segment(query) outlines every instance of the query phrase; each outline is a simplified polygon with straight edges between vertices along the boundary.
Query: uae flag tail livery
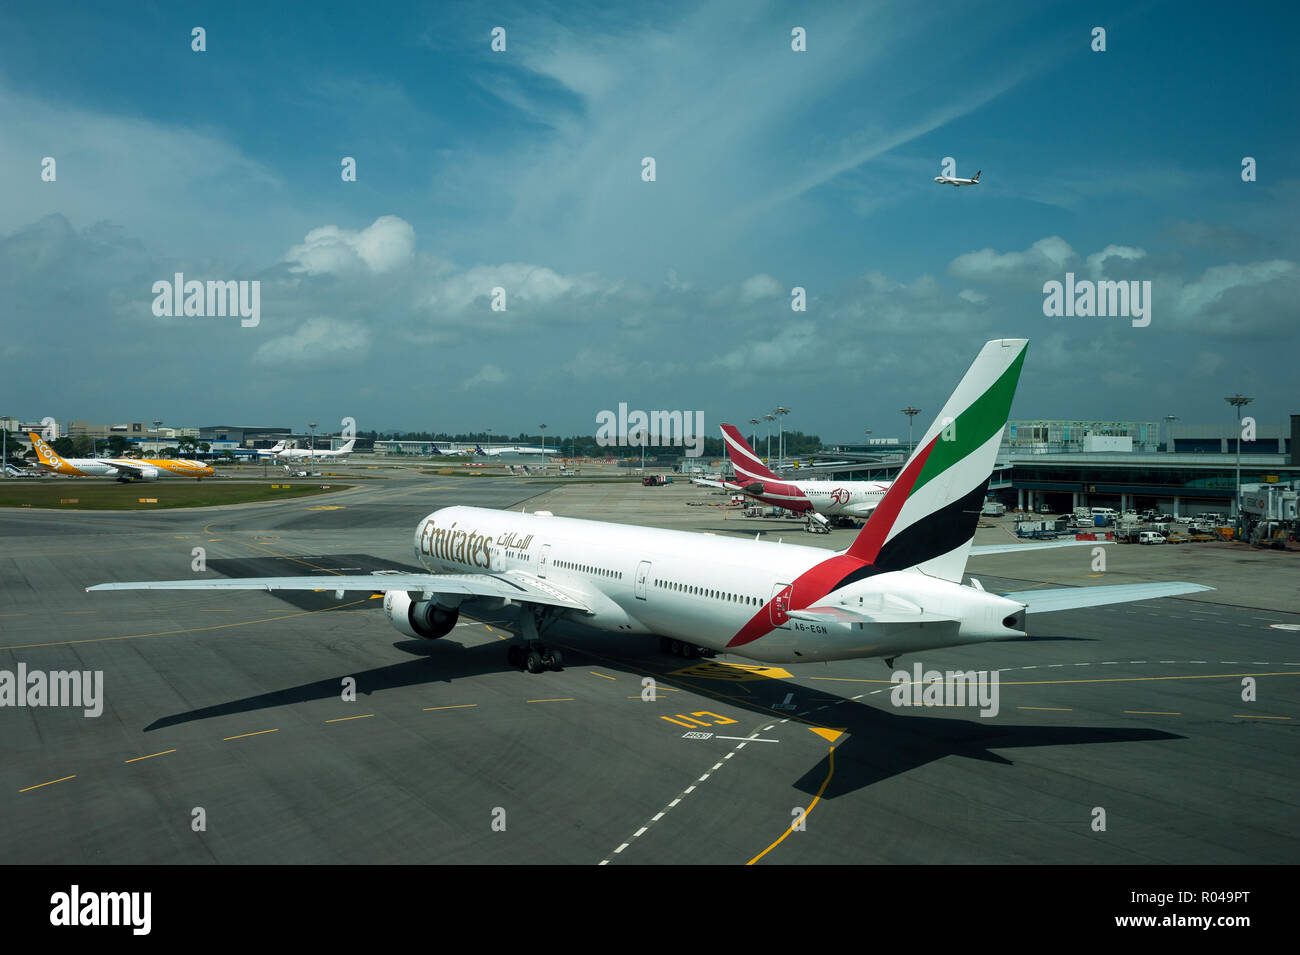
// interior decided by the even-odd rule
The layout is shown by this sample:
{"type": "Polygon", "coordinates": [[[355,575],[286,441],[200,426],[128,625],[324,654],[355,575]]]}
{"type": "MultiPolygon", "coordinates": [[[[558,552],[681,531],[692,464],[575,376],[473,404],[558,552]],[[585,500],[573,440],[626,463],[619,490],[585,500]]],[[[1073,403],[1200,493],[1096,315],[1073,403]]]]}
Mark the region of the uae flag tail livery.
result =
{"type": "Polygon", "coordinates": [[[882,572],[916,568],[930,576],[960,583],[1025,357],[1028,340],[1006,339],[987,342],[846,554],[882,572]]]}

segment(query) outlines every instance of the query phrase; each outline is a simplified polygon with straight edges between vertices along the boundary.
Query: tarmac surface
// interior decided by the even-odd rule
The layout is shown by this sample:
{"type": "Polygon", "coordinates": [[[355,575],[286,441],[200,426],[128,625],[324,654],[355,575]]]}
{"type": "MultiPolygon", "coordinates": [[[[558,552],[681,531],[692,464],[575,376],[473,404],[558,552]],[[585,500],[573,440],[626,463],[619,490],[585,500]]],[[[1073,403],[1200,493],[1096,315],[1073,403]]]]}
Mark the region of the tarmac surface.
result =
{"type": "MultiPolygon", "coordinates": [[[[897,660],[897,669],[998,670],[999,711],[988,719],[972,708],[892,706],[889,668],[880,659],[763,668],[734,655],[693,661],[661,654],[656,638],[605,634],[562,622],[547,637],[565,653],[565,670],[532,675],[509,666],[504,647],[516,624],[509,613],[468,605],[451,637],[433,642],[406,639],[383,619],[380,600],[322,593],[83,592],[94,582],[189,577],[200,546],[210,572],[233,576],[413,568],[413,529],[429,510],[453,504],[542,509],[565,515],[844,548],[854,531],[810,536],[793,520],[745,519],[706,489],[441,475],[391,469],[357,489],[291,502],[149,512],[0,511],[0,669],[103,671],[103,715],[91,719],[75,708],[0,707],[0,861],[7,863],[884,863],[1292,863],[1300,861],[1300,749],[1294,742],[1300,715],[1300,556],[1218,544],[1104,547],[1104,569],[1089,546],[973,558],[967,568],[989,591],[1186,579],[1218,588],[1205,594],[1030,617],[1030,640],[955,648],[897,660]],[[347,681],[355,681],[356,701],[342,699],[347,681]]],[[[981,528],[976,543],[1007,542],[1007,521],[981,528]]]]}

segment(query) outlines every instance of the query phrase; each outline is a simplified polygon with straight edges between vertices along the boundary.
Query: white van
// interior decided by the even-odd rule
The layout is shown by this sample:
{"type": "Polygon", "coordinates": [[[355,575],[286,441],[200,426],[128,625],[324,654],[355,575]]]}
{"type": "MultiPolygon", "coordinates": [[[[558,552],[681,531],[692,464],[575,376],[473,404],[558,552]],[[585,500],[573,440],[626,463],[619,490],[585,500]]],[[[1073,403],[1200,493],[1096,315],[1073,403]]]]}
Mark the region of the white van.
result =
{"type": "Polygon", "coordinates": [[[1162,544],[1166,543],[1165,538],[1159,533],[1152,531],[1143,531],[1139,533],[1138,544],[1162,544]]]}
{"type": "Polygon", "coordinates": [[[1105,516],[1113,518],[1117,516],[1118,513],[1115,509],[1106,507],[1092,507],[1090,513],[1094,516],[1105,516]]]}

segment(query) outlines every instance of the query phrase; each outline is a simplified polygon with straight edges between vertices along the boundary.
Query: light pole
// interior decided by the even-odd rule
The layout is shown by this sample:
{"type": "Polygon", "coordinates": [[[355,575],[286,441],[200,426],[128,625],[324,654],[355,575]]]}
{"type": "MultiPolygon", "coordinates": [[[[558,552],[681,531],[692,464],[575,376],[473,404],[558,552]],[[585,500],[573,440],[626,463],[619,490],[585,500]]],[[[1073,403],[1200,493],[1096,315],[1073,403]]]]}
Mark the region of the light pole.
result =
{"type": "Polygon", "coordinates": [[[547,428],[547,424],[541,424],[539,427],[541,431],[542,447],[542,458],[544,462],[546,460],[545,445],[545,431],[547,428]]]}
{"type": "Polygon", "coordinates": [[[1235,499],[1236,517],[1239,528],[1242,522],[1241,508],[1240,477],[1241,445],[1241,409],[1253,401],[1253,398],[1243,396],[1238,393],[1224,399],[1227,402],[1235,407],[1237,419],[1236,454],[1236,480],[1235,484],[1236,490],[1235,499]]]}
{"type": "Polygon", "coordinates": [[[760,419],[755,417],[750,419],[750,423],[754,426],[751,430],[751,446],[756,443],[756,426],[760,423],[760,419]]]}
{"type": "Polygon", "coordinates": [[[767,433],[767,451],[766,461],[770,466],[771,461],[770,446],[770,423],[776,419],[774,414],[764,414],[763,418],[768,422],[767,433]]]}
{"type": "Polygon", "coordinates": [[[1174,421],[1179,420],[1177,415],[1165,415],[1165,420],[1167,423],[1167,452],[1173,453],[1174,448],[1174,444],[1172,436],[1172,428],[1174,421]]]}
{"type": "Polygon", "coordinates": [[[783,421],[779,419],[790,413],[790,409],[778,405],[773,411],[774,415],[778,416],[779,432],[778,455],[779,461],[783,464],[785,459],[783,439],[783,421]]]}
{"type": "Polygon", "coordinates": [[[317,425],[317,422],[309,422],[310,437],[309,438],[309,451],[314,451],[314,430],[317,425]]]}
{"type": "Polygon", "coordinates": [[[907,408],[901,409],[901,413],[907,415],[909,419],[909,431],[908,454],[911,455],[912,451],[912,428],[913,418],[922,411],[909,405],[907,408]]]}

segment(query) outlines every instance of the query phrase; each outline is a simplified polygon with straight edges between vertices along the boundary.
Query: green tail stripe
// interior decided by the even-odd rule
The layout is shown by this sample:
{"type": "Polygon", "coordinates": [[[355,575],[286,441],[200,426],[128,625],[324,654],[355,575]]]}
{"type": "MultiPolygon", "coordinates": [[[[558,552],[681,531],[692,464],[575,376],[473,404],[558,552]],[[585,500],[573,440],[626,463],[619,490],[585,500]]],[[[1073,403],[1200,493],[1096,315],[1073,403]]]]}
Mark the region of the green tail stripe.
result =
{"type": "Polygon", "coordinates": [[[951,425],[953,440],[945,440],[941,432],[911,492],[915,493],[928,482],[973,452],[1005,427],[1021,370],[1026,350],[1022,351],[997,381],[956,418],[951,425]]]}

